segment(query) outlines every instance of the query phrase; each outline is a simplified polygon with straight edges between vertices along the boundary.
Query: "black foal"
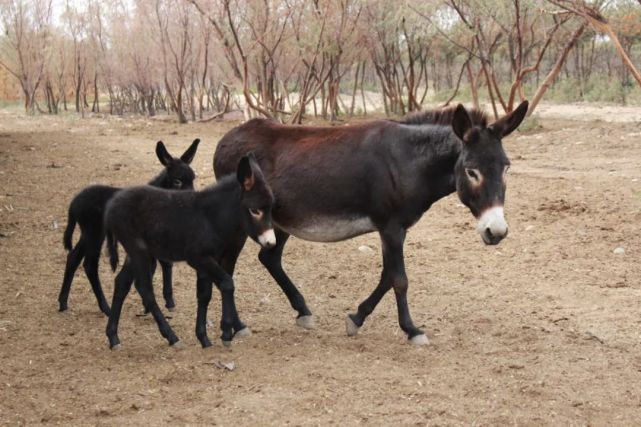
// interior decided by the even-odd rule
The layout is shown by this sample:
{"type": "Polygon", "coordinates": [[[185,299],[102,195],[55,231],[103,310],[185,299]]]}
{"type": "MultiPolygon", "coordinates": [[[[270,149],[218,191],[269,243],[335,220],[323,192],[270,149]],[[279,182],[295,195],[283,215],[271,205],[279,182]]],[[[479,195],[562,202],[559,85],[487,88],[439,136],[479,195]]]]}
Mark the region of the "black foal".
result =
{"type": "MultiPolygon", "coordinates": [[[[85,188],[76,195],[69,206],[67,227],[64,233],[64,246],[69,252],[67,258],[63,282],[58,298],[60,311],[67,311],[69,293],[74,275],[80,263],[84,259],[83,266],[98,302],[99,308],[105,315],[109,315],[110,309],[105,297],[100,283],[98,271],[100,252],[105,236],[103,225],[103,219],[107,203],[121,188],[101,185],[94,185],[85,188]],[[76,223],[80,226],[81,233],[78,243],[72,249],[72,238],[76,223]]],[[[180,158],[175,158],[169,154],[161,140],[156,144],[156,153],[161,164],[166,168],[148,184],[152,186],[169,189],[193,189],[193,183],[195,175],[190,165],[196,153],[200,139],[195,139],[190,146],[180,158]]],[[[163,293],[167,308],[171,310],[175,307],[172,289],[172,264],[161,260],[161,265],[163,273],[163,293]]],[[[154,261],[152,268],[156,266],[154,261]]]]}
{"type": "Polygon", "coordinates": [[[252,154],[240,159],[235,176],[224,177],[216,185],[199,192],[191,191],[182,192],[162,190],[149,187],[137,187],[121,191],[109,202],[105,216],[105,224],[112,269],[116,268],[118,261],[116,242],[120,242],[127,253],[127,258],[116,278],[111,312],[106,331],[112,349],[120,346],[117,330],[123,303],[134,280],[145,305],[152,313],[162,334],[172,346],[179,341],[156,303],[151,282],[150,265],[153,259],[170,262],[185,261],[197,271],[197,300],[196,335],[203,347],[211,346],[206,331],[206,314],[212,291],[212,282],[216,283],[222,295],[222,313],[221,326],[223,343],[228,344],[236,333],[249,332],[237,315],[234,299],[233,267],[248,235],[265,248],[274,247],[276,240],[271,221],[273,194],[252,154]]]}

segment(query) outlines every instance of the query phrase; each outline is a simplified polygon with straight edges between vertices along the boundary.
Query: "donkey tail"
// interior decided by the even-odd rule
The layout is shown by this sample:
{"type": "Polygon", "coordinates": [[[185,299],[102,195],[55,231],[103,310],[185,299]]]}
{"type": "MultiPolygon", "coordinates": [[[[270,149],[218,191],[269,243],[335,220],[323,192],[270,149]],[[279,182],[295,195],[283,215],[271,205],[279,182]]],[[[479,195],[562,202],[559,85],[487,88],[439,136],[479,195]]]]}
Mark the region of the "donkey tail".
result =
{"type": "Polygon", "coordinates": [[[68,219],[66,228],[64,232],[63,243],[66,250],[69,251],[72,249],[72,239],[73,233],[75,229],[76,224],[76,220],[72,213],[70,208],[68,215],[68,219]]]}
{"type": "Polygon", "coordinates": [[[117,240],[111,231],[106,232],[107,242],[107,247],[109,255],[111,269],[115,272],[119,262],[118,255],[117,244],[117,240]]]}

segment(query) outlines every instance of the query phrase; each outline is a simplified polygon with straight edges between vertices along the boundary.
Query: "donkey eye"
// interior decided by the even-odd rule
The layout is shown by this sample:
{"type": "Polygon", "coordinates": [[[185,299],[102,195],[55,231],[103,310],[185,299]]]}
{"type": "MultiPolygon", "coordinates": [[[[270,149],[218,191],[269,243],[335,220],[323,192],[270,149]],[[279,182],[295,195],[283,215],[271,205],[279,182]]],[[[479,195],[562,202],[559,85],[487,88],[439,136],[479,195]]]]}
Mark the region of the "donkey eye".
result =
{"type": "Polygon", "coordinates": [[[249,209],[250,213],[253,217],[258,218],[262,217],[263,211],[259,209],[249,209]]]}
{"type": "Polygon", "coordinates": [[[180,188],[182,185],[182,181],[179,179],[174,179],[173,182],[174,187],[180,188]]]}
{"type": "Polygon", "coordinates": [[[476,169],[466,168],[465,170],[466,174],[470,181],[475,184],[479,184],[481,179],[481,175],[479,171],[476,169]]]}

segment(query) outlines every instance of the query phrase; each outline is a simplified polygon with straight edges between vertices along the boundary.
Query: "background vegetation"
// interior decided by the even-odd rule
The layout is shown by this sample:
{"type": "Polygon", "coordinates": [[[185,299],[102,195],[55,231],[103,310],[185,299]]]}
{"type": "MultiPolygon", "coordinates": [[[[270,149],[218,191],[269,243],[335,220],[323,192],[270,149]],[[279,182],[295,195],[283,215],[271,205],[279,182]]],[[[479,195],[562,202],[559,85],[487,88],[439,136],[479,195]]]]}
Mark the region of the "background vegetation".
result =
{"type": "Polygon", "coordinates": [[[641,103],[641,0],[584,1],[580,0],[408,0],[404,1],[366,0],[69,0],[0,0],[0,100],[21,100],[27,113],[57,114],[63,111],[146,114],[175,114],[180,122],[212,119],[234,109],[242,109],[246,118],[259,115],[299,124],[308,115],[318,115],[334,121],[344,115],[365,114],[377,108],[392,116],[420,109],[426,101],[446,104],[454,99],[488,104],[496,116],[511,109],[523,99],[533,100],[530,115],[544,96],[551,101],[584,101],[641,103]]]}

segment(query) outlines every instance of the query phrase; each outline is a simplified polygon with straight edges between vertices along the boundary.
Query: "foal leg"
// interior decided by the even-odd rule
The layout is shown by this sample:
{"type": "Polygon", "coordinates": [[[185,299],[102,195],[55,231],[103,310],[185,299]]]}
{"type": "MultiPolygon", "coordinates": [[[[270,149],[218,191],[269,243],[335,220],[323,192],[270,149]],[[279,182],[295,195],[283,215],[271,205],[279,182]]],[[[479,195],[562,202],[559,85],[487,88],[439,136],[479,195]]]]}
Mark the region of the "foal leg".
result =
{"type": "Polygon", "coordinates": [[[165,306],[169,311],[173,311],[175,308],[175,303],[173,297],[172,277],[173,263],[163,261],[159,261],[162,270],[163,280],[163,295],[165,302],[165,306]]]}
{"type": "Polygon", "coordinates": [[[58,299],[59,305],[59,311],[66,311],[68,308],[68,299],[72,282],[76,271],[85,255],[84,241],[82,236],[76,245],[68,254],[65,269],[63,281],[58,299]]]}
{"type": "Polygon", "coordinates": [[[196,321],[195,333],[203,348],[209,347],[212,345],[207,335],[206,320],[208,307],[212,294],[212,281],[206,274],[204,275],[199,272],[197,274],[197,299],[198,303],[196,321]]]}
{"type": "Polygon", "coordinates": [[[110,348],[114,350],[119,349],[121,346],[120,341],[117,335],[117,331],[123,303],[130,290],[132,283],[134,280],[134,273],[129,258],[127,258],[121,270],[116,277],[112,302],[111,312],[108,319],[106,330],[106,334],[110,344],[110,348]]]}
{"type": "Polygon", "coordinates": [[[100,309],[104,314],[108,316],[110,312],[110,308],[102,289],[98,273],[99,265],[100,252],[104,238],[101,236],[95,235],[86,241],[86,253],[83,264],[84,269],[92,287],[93,292],[97,300],[100,309]]]}
{"type": "Polygon", "coordinates": [[[311,312],[308,308],[303,296],[292,282],[285,272],[282,267],[282,256],[283,250],[289,235],[281,230],[275,228],[276,236],[276,245],[270,249],[261,248],[259,255],[259,259],[279,285],[287,297],[293,309],[299,313],[296,321],[297,325],[310,330],[316,326],[311,312]]]}
{"type": "MultiPolygon", "coordinates": [[[[246,238],[239,242],[234,248],[229,250],[226,254],[221,257],[220,264],[221,266],[230,277],[233,277],[234,272],[237,259],[246,241],[246,238]]],[[[234,337],[245,337],[251,335],[251,331],[240,319],[236,310],[233,322],[234,337]]]]}
{"type": "MultiPolygon", "coordinates": [[[[198,271],[198,284],[203,288],[202,301],[199,295],[197,322],[196,328],[197,334],[206,327],[206,313],[208,301],[204,282],[215,282],[222,296],[222,305],[221,328],[222,332],[221,339],[224,345],[230,345],[233,335],[233,329],[234,319],[238,317],[236,310],[234,298],[234,285],[232,277],[212,258],[207,257],[189,260],[188,264],[198,271]]],[[[205,345],[201,339],[201,344],[205,345]]],[[[211,291],[208,296],[211,297],[211,291]]]]}
{"type": "Polygon", "coordinates": [[[151,279],[151,267],[152,259],[145,254],[131,254],[132,262],[135,272],[137,282],[136,287],[142,298],[144,307],[150,311],[156,322],[159,330],[162,336],[167,339],[168,343],[172,346],[176,345],[179,341],[157,304],[154,294],[151,279]]]}
{"type": "Polygon", "coordinates": [[[383,270],[379,284],[370,296],[359,306],[356,314],[349,314],[347,321],[347,335],[355,335],[367,316],[371,313],[384,295],[390,288],[394,288],[397,304],[399,323],[400,327],[407,335],[412,344],[423,345],[428,343],[427,338],[423,332],[415,326],[411,318],[407,301],[408,280],[405,271],[403,251],[403,247],[406,231],[401,226],[390,226],[380,232],[383,249],[383,270]]]}

